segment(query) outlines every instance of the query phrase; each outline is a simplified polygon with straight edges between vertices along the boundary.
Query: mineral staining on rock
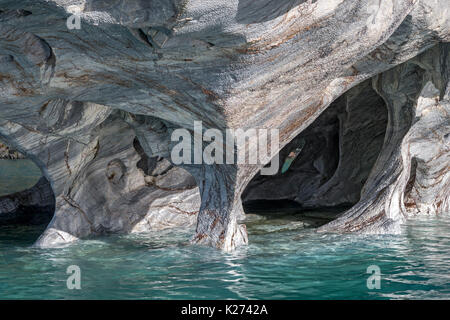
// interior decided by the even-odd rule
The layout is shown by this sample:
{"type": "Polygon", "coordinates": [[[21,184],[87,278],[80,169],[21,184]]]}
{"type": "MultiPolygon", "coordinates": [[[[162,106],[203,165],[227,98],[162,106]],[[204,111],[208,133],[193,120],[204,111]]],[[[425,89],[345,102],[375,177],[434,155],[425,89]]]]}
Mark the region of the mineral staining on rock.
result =
{"type": "Polygon", "coordinates": [[[0,159],[11,159],[9,160],[18,159],[24,159],[24,156],[17,151],[9,148],[9,147],[0,141],[0,159]]]}
{"type": "MultiPolygon", "coordinates": [[[[262,166],[258,165],[185,165],[177,167],[170,165],[170,133],[177,128],[193,129],[194,121],[202,121],[204,129],[275,128],[280,129],[280,149],[294,140],[335,101],[342,104],[338,113],[339,152],[334,165],[321,158],[307,160],[321,178],[313,181],[310,192],[292,194],[288,197],[310,206],[321,203],[332,205],[342,202],[341,195],[355,206],[321,230],[391,232],[411,212],[438,213],[448,211],[448,118],[448,58],[450,31],[447,1],[404,0],[382,1],[335,0],[301,1],[238,0],[205,2],[196,0],[128,1],[79,0],[23,1],[0,0],[0,139],[35,162],[48,180],[55,198],[55,215],[48,228],[37,242],[37,246],[47,246],[110,232],[132,232],[197,223],[194,242],[229,250],[248,242],[245,226],[237,222],[243,217],[241,195],[262,166]],[[81,19],[81,29],[67,29],[66,20],[75,12],[81,19]],[[365,95],[357,90],[368,92],[376,113],[364,105],[365,95]],[[361,119],[376,126],[362,131],[361,119]],[[370,135],[385,131],[384,141],[370,135]],[[380,96],[387,110],[381,113],[380,96]],[[369,146],[369,152],[364,153],[365,138],[369,146]],[[353,173],[351,164],[358,164],[353,173]]],[[[300,164],[308,144],[292,165],[300,164]]],[[[248,145],[249,152],[255,152],[255,145],[248,145]]],[[[271,191],[258,190],[253,196],[271,191]]]]}

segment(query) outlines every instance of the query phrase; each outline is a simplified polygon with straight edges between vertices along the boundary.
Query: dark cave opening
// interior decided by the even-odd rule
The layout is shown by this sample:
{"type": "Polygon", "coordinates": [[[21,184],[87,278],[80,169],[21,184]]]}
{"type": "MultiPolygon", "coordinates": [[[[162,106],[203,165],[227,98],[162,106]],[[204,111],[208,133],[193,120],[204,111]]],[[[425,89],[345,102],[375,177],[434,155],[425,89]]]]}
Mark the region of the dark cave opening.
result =
{"type": "Polygon", "coordinates": [[[21,234],[32,242],[43,232],[53,217],[55,209],[55,197],[49,181],[42,175],[41,171],[32,160],[28,159],[20,153],[12,149],[5,144],[0,142],[1,153],[0,156],[0,232],[3,234],[21,234]],[[27,230],[22,234],[20,230],[27,230]]]}
{"type": "Polygon", "coordinates": [[[277,174],[272,176],[257,175],[248,185],[242,196],[244,212],[272,217],[283,215],[301,215],[323,219],[323,223],[329,222],[353,206],[359,201],[362,189],[372,169],[383,146],[387,125],[388,117],[386,104],[373,88],[371,78],[350,90],[336,100],[309,126],[280,151],[280,167],[277,174]]]}

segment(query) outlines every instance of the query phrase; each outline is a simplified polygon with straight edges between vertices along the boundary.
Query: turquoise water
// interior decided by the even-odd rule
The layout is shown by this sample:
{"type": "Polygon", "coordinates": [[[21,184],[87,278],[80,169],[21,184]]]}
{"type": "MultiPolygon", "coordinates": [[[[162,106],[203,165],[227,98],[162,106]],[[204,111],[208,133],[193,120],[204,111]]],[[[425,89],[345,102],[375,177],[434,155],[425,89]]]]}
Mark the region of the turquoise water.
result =
{"type": "Polygon", "coordinates": [[[408,222],[402,235],[369,236],[317,234],[297,216],[285,217],[281,219],[253,216],[248,225],[250,245],[228,254],[209,248],[190,245],[188,241],[193,230],[175,230],[149,234],[117,235],[91,240],[80,241],[72,245],[54,249],[38,249],[29,247],[42,230],[28,227],[15,228],[5,227],[0,228],[0,298],[5,299],[243,299],[413,299],[427,298],[434,299],[450,298],[450,218],[424,218],[408,222]],[[78,265],[81,270],[81,290],[69,290],[66,286],[67,277],[66,270],[69,265],[78,265]],[[381,271],[381,289],[368,290],[366,283],[369,276],[366,272],[369,265],[378,265],[381,271]]]}
{"type": "Polygon", "coordinates": [[[8,160],[0,159],[0,196],[9,194],[24,190],[30,188],[36,184],[39,179],[42,175],[40,170],[32,161],[28,159],[14,160],[8,160]]]}

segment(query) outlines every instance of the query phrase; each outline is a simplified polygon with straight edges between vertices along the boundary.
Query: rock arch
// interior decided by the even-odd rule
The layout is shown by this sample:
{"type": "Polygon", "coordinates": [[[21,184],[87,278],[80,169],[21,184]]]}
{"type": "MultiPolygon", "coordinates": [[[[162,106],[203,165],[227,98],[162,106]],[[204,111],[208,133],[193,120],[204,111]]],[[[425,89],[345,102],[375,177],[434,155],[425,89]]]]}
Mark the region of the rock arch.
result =
{"type": "MultiPolygon", "coordinates": [[[[280,130],[280,149],[286,145],[316,119],[335,99],[357,84],[406,61],[440,42],[450,41],[448,20],[441,8],[446,5],[445,0],[432,2],[407,0],[385,1],[363,1],[353,0],[285,1],[283,7],[275,0],[260,8],[261,19],[253,19],[242,1],[217,1],[208,5],[198,1],[140,2],[119,1],[113,6],[106,7],[103,0],[79,1],[74,4],[64,0],[42,1],[4,1],[0,14],[0,132],[22,147],[40,166],[55,192],[57,212],[67,212],[55,227],[69,231],[61,237],[45,234],[38,243],[44,243],[44,239],[68,238],[78,229],[81,236],[102,232],[112,227],[102,219],[108,210],[99,214],[92,208],[133,190],[132,186],[145,184],[145,177],[133,169],[140,158],[133,148],[134,136],[138,137],[145,152],[150,155],[151,146],[146,142],[151,128],[140,116],[158,119],[192,131],[194,121],[202,121],[205,128],[276,128],[280,130]],[[111,186],[102,170],[93,170],[106,165],[101,160],[120,159],[126,168],[126,179],[117,186],[111,186]],[[66,18],[76,9],[82,19],[81,30],[67,30],[66,18]],[[94,201],[88,200],[93,186],[101,187],[109,197],[97,194],[94,201]],[[90,209],[81,208],[83,194],[90,209]],[[130,119],[123,118],[123,113],[129,113],[130,119]]],[[[242,214],[241,193],[261,166],[229,165],[188,167],[200,186],[201,203],[195,240],[228,250],[246,242],[245,228],[237,224],[237,217],[242,214]]],[[[363,224],[384,231],[384,225],[372,224],[371,214],[356,210],[363,215],[363,224]]],[[[343,221],[359,224],[350,213],[329,228],[343,221]]],[[[143,199],[137,196],[128,206],[143,199]]],[[[376,181],[375,173],[368,181],[376,181]]],[[[373,185],[382,186],[381,180],[373,185]]],[[[395,138],[392,144],[401,142],[395,138]]]]}

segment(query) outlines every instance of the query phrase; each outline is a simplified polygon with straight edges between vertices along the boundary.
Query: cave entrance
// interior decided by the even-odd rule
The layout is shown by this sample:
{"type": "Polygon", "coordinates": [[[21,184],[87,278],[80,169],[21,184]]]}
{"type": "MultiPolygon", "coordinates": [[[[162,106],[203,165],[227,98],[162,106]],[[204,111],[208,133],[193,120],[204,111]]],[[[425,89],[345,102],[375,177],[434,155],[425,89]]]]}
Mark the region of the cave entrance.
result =
{"type": "Polygon", "coordinates": [[[333,220],[341,213],[349,209],[359,201],[362,189],[375,163],[383,145],[388,119],[387,109],[384,100],[373,90],[370,79],[349,90],[336,100],[309,126],[280,151],[280,167],[277,174],[272,176],[256,175],[241,195],[245,213],[276,217],[297,215],[306,219],[317,219],[313,226],[319,226],[333,220]]]}
{"type": "Polygon", "coordinates": [[[15,241],[18,236],[22,241],[33,243],[36,239],[44,230],[51,220],[53,216],[55,208],[55,203],[53,191],[47,179],[43,177],[41,171],[32,160],[28,159],[20,153],[0,141],[0,238],[14,236],[15,241]]]}

